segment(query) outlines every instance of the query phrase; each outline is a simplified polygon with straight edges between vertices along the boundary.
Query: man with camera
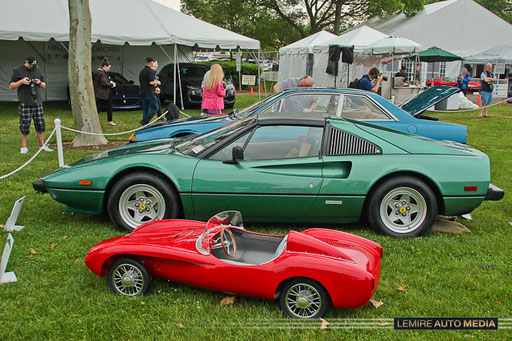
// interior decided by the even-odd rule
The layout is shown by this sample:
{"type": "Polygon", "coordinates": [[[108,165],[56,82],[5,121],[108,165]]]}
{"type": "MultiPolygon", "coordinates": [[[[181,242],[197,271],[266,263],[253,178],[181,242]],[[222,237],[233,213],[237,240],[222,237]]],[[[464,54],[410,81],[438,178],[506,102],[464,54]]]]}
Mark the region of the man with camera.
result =
{"type": "Polygon", "coordinates": [[[33,118],[35,128],[39,142],[40,149],[47,151],[53,151],[48,146],[44,145],[44,138],[43,134],[46,128],[44,119],[42,101],[43,103],[43,94],[41,89],[45,89],[46,85],[42,71],[37,68],[37,62],[34,56],[26,57],[25,64],[14,69],[9,86],[11,90],[17,89],[19,104],[20,127],[21,137],[21,145],[20,153],[25,154],[29,151],[26,146],[27,138],[30,132],[30,125],[33,118]]]}
{"type": "Polygon", "coordinates": [[[378,93],[380,85],[380,84],[383,80],[387,80],[384,76],[380,75],[379,69],[375,67],[374,67],[369,70],[369,71],[367,75],[363,75],[360,80],[359,83],[359,89],[371,91],[378,93]],[[374,80],[372,79],[376,79],[376,81],[375,85],[372,85],[371,80],[374,80]]]}

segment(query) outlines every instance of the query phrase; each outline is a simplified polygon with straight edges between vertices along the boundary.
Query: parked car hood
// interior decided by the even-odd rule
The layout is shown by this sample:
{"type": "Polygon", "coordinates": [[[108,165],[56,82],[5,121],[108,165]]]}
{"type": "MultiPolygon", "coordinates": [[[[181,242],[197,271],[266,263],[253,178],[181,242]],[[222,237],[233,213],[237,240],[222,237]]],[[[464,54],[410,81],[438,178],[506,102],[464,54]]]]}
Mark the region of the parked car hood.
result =
{"type": "Polygon", "coordinates": [[[425,91],[421,92],[416,96],[402,104],[400,107],[407,112],[413,116],[418,117],[422,115],[427,109],[431,107],[454,94],[460,92],[460,89],[454,87],[446,86],[435,86],[425,91]]]}
{"type": "Polygon", "coordinates": [[[152,125],[138,131],[138,133],[151,131],[151,130],[171,125],[175,126],[179,125],[190,124],[203,123],[222,120],[227,120],[228,115],[216,116],[208,116],[193,116],[174,120],[152,125]]]}
{"type": "Polygon", "coordinates": [[[109,150],[90,155],[71,164],[68,166],[76,166],[87,163],[100,160],[126,155],[138,154],[142,153],[161,154],[170,154],[174,153],[173,145],[176,139],[161,139],[163,140],[158,140],[136,143],[138,144],[129,144],[109,150]]]}

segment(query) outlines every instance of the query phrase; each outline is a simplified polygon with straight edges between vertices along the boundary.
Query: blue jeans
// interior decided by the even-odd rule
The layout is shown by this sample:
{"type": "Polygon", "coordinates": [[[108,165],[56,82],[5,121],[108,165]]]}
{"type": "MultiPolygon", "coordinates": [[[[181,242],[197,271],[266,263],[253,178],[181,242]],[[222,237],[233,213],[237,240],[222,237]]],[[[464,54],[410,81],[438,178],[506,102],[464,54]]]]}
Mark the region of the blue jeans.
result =
{"type": "Polygon", "coordinates": [[[146,97],[142,97],[142,103],[143,117],[141,123],[146,124],[150,122],[153,117],[157,112],[159,108],[158,105],[158,100],[156,96],[156,95],[146,97]]]}

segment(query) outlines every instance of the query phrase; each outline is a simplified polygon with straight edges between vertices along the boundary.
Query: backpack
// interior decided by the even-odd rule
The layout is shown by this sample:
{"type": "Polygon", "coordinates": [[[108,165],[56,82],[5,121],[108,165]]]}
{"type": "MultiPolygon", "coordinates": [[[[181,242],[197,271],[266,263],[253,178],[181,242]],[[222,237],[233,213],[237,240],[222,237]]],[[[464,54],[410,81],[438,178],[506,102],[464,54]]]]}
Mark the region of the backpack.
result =
{"type": "Polygon", "coordinates": [[[165,115],[168,121],[178,119],[179,117],[180,111],[178,107],[173,103],[170,103],[166,108],[166,115],[165,115]]]}
{"type": "Polygon", "coordinates": [[[357,78],[356,79],[349,83],[348,88],[360,89],[359,88],[360,80],[361,79],[357,78]]]}

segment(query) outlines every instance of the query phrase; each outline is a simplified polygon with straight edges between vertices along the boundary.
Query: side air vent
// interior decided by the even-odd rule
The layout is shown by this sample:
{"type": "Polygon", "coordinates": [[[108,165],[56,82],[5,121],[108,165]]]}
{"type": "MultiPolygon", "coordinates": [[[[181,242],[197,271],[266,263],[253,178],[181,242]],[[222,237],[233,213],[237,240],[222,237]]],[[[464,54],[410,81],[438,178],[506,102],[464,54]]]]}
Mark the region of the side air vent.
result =
{"type": "Polygon", "coordinates": [[[329,127],[329,143],[327,153],[327,155],[359,155],[382,154],[380,147],[360,137],[350,133],[331,127],[329,127]]]}

